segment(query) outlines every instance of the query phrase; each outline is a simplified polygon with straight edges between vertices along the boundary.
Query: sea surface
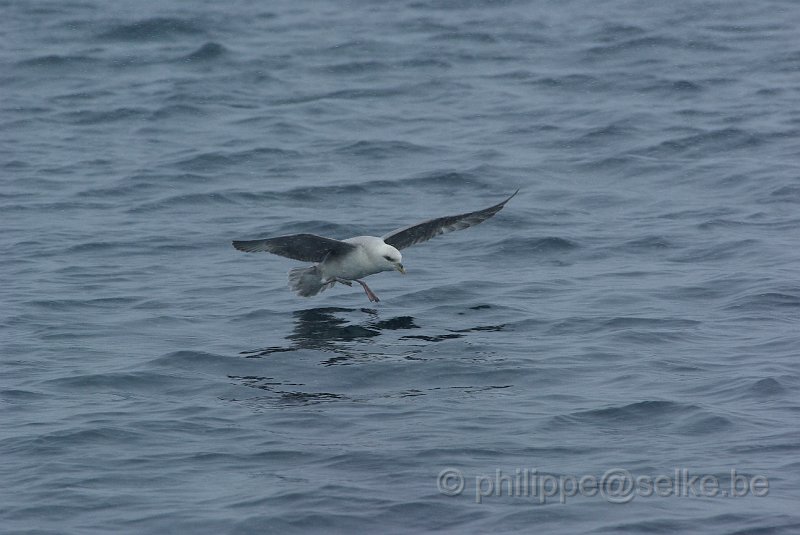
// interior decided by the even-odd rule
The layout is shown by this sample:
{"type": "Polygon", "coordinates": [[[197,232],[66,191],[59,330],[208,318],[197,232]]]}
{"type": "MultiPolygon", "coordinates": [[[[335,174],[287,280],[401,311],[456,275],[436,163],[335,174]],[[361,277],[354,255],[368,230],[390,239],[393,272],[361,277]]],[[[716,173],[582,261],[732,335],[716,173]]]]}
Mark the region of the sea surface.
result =
{"type": "Polygon", "coordinates": [[[427,533],[800,534],[800,4],[792,0],[655,2],[410,0],[400,2],[0,0],[0,522],[2,533],[75,534],[427,533]],[[230,241],[305,232],[340,238],[385,232],[427,218],[485,208],[517,190],[521,191],[494,219],[403,251],[408,274],[382,273],[367,280],[382,302],[372,305],[356,284],[304,300],[287,290],[286,272],[299,263],[273,255],[239,253],[230,241]]]}

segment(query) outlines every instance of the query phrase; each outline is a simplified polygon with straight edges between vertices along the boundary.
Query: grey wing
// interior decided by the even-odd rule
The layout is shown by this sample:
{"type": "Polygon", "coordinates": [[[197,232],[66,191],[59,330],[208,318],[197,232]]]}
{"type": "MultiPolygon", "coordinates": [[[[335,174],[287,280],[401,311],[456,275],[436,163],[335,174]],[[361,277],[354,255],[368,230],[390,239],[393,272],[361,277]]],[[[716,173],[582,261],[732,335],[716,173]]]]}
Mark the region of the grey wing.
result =
{"type": "Polygon", "coordinates": [[[345,253],[355,249],[354,244],[310,234],[297,234],[259,240],[241,241],[234,240],[233,245],[236,249],[245,252],[268,252],[296,260],[308,262],[322,262],[330,254],[336,255],[345,253]]]}
{"type": "Polygon", "coordinates": [[[392,231],[383,237],[384,242],[398,249],[402,249],[431,239],[442,234],[467,228],[478,224],[490,218],[502,209],[507,202],[517,194],[519,189],[515,193],[500,203],[482,210],[461,214],[433,219],[392,231]]]}

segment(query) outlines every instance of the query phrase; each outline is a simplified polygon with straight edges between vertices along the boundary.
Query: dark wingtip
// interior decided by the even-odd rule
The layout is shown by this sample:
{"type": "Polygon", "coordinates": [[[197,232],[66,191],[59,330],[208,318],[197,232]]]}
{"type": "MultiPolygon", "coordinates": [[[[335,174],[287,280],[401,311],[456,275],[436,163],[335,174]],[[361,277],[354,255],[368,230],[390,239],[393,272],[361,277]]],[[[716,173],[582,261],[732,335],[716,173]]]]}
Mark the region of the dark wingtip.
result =
{"type": "Polygon", "coordinates": [[[519,193],[520,189],[518,188],[516,191],[507,198],[496,205],[493,207],[499,207],[499,209],[502,209],[505,205],[507,203],[514,197],[519,193]]]}
{"type": "Polygon", "coordinates": [[[236,240],[232,240],[232,246],[236,249],[243,252],[248,252],[248,251],[245,247],[245,242],[236,240]]]}

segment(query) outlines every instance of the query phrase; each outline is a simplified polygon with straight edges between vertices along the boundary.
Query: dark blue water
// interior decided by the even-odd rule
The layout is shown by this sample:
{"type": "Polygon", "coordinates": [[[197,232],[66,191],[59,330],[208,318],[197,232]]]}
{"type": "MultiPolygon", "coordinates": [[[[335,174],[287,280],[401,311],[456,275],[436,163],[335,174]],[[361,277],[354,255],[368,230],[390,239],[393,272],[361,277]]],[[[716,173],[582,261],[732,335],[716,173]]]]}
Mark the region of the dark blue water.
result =
{"type": "Polygon", "coordinates": [[[5,533],[418,533],[422,532],[673,533],[797,533],[800,466],[800,141],[800,7],[793,1],[590,2],[443,1],[375,2],[135,2],[1,0],[0,60],[1,352],[0,368],[0,519],[5,533]],[[229,241],[307,231],[339,238],[387,231],[425,218],[486,207],[520,187],[521,191],[495,219],[403,252],[408,276],[388,272],[368,279],[382,303],[371,306],[359,288],[336,287],[313,299],[300,299],[286,289],[286,272],[297,262],[233,250],[229,241]],[[768,493],[734,497],[691,491],[649,496],[640,487],[626,504],[613,504],[613,480],[563,499],[508,490],[534,471],[548,482],[598,478],[617,468],[639,478],[676,478],[675,470],[716,478],[724,489],[738,476],[768,484],[768,493]]]}

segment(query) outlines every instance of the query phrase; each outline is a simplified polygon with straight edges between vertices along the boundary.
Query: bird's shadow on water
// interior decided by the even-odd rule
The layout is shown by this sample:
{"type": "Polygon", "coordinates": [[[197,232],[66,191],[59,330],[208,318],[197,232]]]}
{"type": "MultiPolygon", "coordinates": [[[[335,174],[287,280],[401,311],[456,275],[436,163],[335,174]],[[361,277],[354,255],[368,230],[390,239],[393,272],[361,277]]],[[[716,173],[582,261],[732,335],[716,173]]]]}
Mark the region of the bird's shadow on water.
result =
{"type": "Polygon", "coordinates": [[[387,330],[419,329],[412,316],[398,316],[382,321],[376,309],[362,308],[358,309],[334,307],[326,307],[300,310],[294,312],[294,326],[292,332],[285,339],[291,343],[284,346],[272,346],[239,352],[246,358],[265,358],[277,353],[297,351],[302,349],[323,351],[337,353],[334,357],[323,362],[323,365],[341,364],[354,358],[358,352],[354,347],[354,342],[363,342],[379,336],[387,330]],[[353,323],[343,316],[356,313],[367,315],[366,321],[353,323]]]}
{"type": "MultiPolygon", "coordinates": [[[[447,330],[442,334],[426,333],[412,316],[396,316],[382,320],[377,309],[326,307],[294,311],[294,324],[291,333],[285,336],[286,345],[265,347],[239,352],[242,357],[250,359],[268,358],[276,354],[304,350],[315,350],[331,355],[319,363],[324,366],[336,366],[389,358],[401,358],[405,360],[428,360],[418,354],[429,344],[466,336],[475,331],[504,331],[505,325],[482,325],[466,328],[447,330]],[[375,344],[377,336],[394,334],[383,349],[400,344],[404,349],[399,353],[381,350],[381,344],[375,344]],[[403,333],[410,330],[414,333],[403,333]]],[[[244,402],[254,407],[269,406],[292,406],[355,400],[351,395],[326,391],[305,391],[303,382],[280,380],[276,378],[257,375],[228,375],[229,379],[242,386],[259,390],[262,394],[256,397],[230,400],[244,402]]],[[[447,391],[459,392],[463,395],[473,395],[480,392],[510,387],[512,385],[455,385],[426,388],[405,388],[396,392],[381,392],[379,396],[404,398],[419,396],[434,392],[447,391]]],[[[479,311],[490,307],[486,305],[470,307],[469,311],[479,311]]]]}
{"type": "MultiPolygon", "coordinates": [[[[313,350],[334,354],[320,363],[325,366],[342,365],[378,356],[381,352],[372,351],[364,345],[387,330],[418,329],[412,316],[398,316],[382,321],[377,310],[366,308],[325,307],[294,311],[294,324],[291,333],[286,336],[287,345],[266,347],[240,352],[241,357],[252,359],[267,358],[276,354],[304,350],[313,350]]],[[[285,406],[307,405],[328,402],[353,400],[352,396],[331,392],[305,392],[303,383],[291,381],[287,382],[271,377],[252,375],[229,375],[228,378],[243,386],[259,390],[263,393],[257,397],[231,401],[245,401],[249,404],[258,406],[263,404],[285,406]]]]}

